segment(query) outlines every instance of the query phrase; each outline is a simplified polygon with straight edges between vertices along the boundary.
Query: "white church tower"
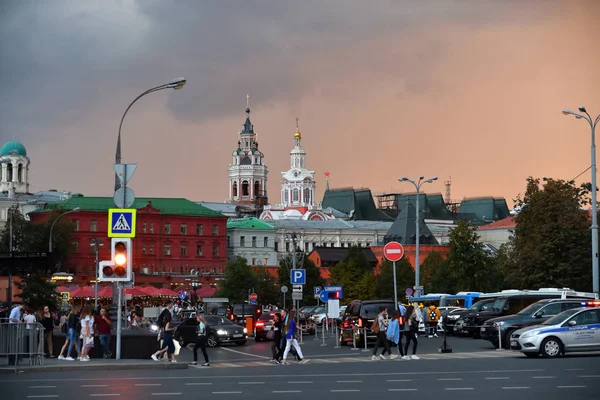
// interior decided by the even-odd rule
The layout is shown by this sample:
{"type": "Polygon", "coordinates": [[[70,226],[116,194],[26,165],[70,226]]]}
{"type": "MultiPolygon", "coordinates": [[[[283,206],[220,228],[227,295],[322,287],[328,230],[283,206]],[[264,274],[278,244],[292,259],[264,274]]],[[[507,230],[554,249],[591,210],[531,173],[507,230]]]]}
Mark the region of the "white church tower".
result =
{"type": "Polygon", "coordinates": [[[281,202],[284,208],[288,208],[299,207],[306,208],[314,206],[315,189],[316,185],[314,177],[315,171],[306,170],[306,151],[302,148],[301,143],[302,136],[298,126],[298,118],[296,118],[296,130],[294,134],[294,146],[290,152],[290,168],[287,172],[282,172],[281,189],[281,202]]]}
{"type": "Polygon", "coordinates": [[[30,160],[27,156],[26,148],[20,142],[12,141],[4,144],[0,149],[0,193],[6,193],[11,197],[15,194],[29,194],[29,172],[30,160]]]}
{"type": "Polygon", "coordinates": [[[267,197],[267,179],[268,169],[264,162],[264,155],[258,148],[257,135],[250,120],[249,95],[247,97],[246,119],[238,138],[238,144],[237,148],[232,155],[232,164],[229,164],[228,172],[229,178],[229,192],[228,201],[232,203],[241,204],[251,204],[266,203],[267,197]]]}

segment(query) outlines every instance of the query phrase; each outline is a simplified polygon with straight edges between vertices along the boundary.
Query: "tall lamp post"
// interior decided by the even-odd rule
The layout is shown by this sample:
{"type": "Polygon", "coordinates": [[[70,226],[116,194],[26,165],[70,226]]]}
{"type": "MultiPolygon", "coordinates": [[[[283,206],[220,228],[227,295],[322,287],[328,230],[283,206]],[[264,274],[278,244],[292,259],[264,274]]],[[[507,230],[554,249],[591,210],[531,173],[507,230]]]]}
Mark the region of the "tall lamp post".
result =
{"type": "Polygon", "coordinates": [[[566,109],[561,112],[565,115],[571,115],[578,119],[583,119],[587,121],[591,129],[591,172],[592,218],[591,230],[592,236],[592,276],[593,292],[600,293],[599,282],[599,270],[598,237],[597,204],[596,159],[595,129],[600,120],[600,115],[598,115],[594,121],[583,105],[577,108],[580,113],[577,113],[566,109]]]}
{"type": "Polygon", "coordinates": [[[94,306],[95,312],[98,312],[98,295],[99,265],[99,257],[98,255],[99,251],[99,247],[103,246],[103,241],[99,238],[95,237],[91,239],[90,246],[94,247],[95,253],[95,268],[96,272],[95,277],[96,277],[95,282],[95,289],[94,293],[95,297],[94,306]]]}
{"type": "Polygon", "coordinates": [[[424,180],[424,176],[420,176],[418,181],[404,177],[398,178],[398,181],[403,182],[409,182],[413,184],[416,190],[416,218],[415,220],[416,226],[415,257],[415,287],[418,288],[420,287],[420,248],[419,250],[420,242],[420,190],[422,185],[427,183],[431,183],[438,179],[437,176],[432,177],[428,179],[424,180]]]}
{"type": "Polygon", "coordinates": [[[71,210],[69,210],[59,215],[53,222],[50,229],[49,240],[49,248],[48,252],[51,253],[53,252],[53,229],[56,223],[64,216],[70,213],[75,212],[80,210],[80,207],[76,207],[71,210]]]}

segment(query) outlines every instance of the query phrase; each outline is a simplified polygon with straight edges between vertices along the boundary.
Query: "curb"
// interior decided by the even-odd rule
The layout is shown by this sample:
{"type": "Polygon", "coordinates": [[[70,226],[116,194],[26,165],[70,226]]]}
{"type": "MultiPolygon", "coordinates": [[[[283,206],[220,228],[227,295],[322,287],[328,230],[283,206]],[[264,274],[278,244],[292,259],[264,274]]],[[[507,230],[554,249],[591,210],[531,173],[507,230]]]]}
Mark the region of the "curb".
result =
{"type": "Polygon", "coordinates": [[[106,363],[98,364],[81,363],[74,365],[58,365],[36,366],[18,366],[17,368],[4,366],[0,368],[0,374],[18,373],[27,372],[49,372],[72,371],[114,370],[179,370],[188,369],[189,367],[187,363],[146,363],[142,364],[134,363],[106,363]]]}

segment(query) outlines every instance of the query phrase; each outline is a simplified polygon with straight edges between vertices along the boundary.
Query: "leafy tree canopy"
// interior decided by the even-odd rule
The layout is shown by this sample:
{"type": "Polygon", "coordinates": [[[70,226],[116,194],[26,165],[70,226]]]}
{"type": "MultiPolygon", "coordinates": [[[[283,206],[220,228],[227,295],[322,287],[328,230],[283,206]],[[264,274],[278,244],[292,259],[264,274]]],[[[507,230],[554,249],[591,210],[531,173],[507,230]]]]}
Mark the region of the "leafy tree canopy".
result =
{"type": "MultiPolygon", "coordinates": [[[[321,270],[309,259],[307,258],[305,253],[296,252],[296,267],[299,269],[305,269],[307,274],[306,283],[303,288],[303,300],[299,302],[301,306],[315,304],[316,301],[313,295],[313,288],[316,286],[323,286],[327,282],[321,276],[321,270]]],[[[292,254],[289,254],[280,260],[280,267],[278,272],[279,284],[280,286],[287,286],[290,290],[285,294],[286,298],[286,305],[291,304],[291,291],[290,273],[293,263],[292,254]]],[[[283,298],[281,292],[279,299],[283,298]]]]}
{"type": "Polygon", "coordinates": [[[455,293],[461,290],[459,287],[457,291],[457,286],[453,276],[450,272],[449,264],[442,254],[436,251],[432,251],[424,260],[420,267],[420,284],[424,287],[425,293],[455,293]]]}
{"type": "MultiPolygon", "coordinates": [[[[334,266],[329,268],[331,279],[333,284],[343,286],[344,296],[345,300],[360,299],[365,293],[361,286],[366,273],[373,275],[373,268],[368,262],[364,253],[364,248],[353,246],[349,248],[348,255],[334,266]]],[[[374,282],[373,288],[376,289],[376,282],[374,282]]]]}
{"type": "Polygon", "coordinates": [[[41,311],[44,306],[48,306],[51,311],[58,311],[58,301],[56,289],[58,285],[49,282],[48,276],[41,271],[33,271],[33,272],[22,277],[20,282],[16,282],[16,285],[22,292],[16,296],[21,298],[23,303],[37,311],[41,311]]]}
{"type": "Polygon", "coordinates": [[[256,276],[252,271],[245,258],[237,256],[234,260],[229,260],[225,266],[224,278],[220,283],[220,288],[218,292],[218,297],[227,297],[231,303],[239,304],[246,300],[248,296],[248,291],[256,288],[257,282],[256,276]]]}
{"type": "MultiPolygon", "coordinates": [[[[383,299],[394,299],[393,281],[393,263],[387,260],[380,265],[380,272],[376,279],[376,293],[378,298],[383,299]]],[[[397,262],[396,263],[396,281],[399,301],[405,297],[405,289],[414,285],[415,277],[415,272],[409,261],[405,258],[404,258],[397,262]]]]}
{"type": "Polygon", "coordinates": [[[258,296],[258,304],[270,304],[277,305],[281,300],[281,293],[279,290],[279,286],[276,279],[264,268],[253,268],[253,272],[256,280],[256,284],[254,288],[255,292],[258,296]]]}

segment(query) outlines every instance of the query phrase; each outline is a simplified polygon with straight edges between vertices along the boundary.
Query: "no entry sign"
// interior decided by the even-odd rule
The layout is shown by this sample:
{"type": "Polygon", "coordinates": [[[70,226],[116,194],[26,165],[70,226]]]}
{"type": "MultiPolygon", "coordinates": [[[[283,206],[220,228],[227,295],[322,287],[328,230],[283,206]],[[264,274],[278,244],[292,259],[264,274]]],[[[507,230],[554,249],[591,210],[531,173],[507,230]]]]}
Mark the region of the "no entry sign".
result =
{"type": "Polygon", "coordinates": [[[404,254],[404,247],[399,243],[394,241],[392,242],[388,242],[384,247],[384,255],[387,260],[394,262],[401,260],[404,254]]]}
{"type": "Polygon", "coordinates": [[[251,293],[250,296],[250,300],[252,301],[256,301],[258,297],[256,293],[251,293]]]}

